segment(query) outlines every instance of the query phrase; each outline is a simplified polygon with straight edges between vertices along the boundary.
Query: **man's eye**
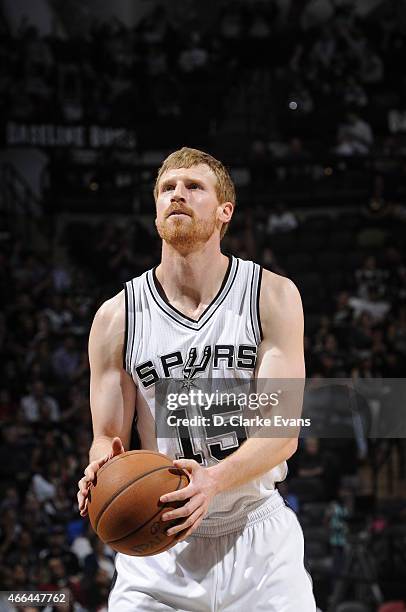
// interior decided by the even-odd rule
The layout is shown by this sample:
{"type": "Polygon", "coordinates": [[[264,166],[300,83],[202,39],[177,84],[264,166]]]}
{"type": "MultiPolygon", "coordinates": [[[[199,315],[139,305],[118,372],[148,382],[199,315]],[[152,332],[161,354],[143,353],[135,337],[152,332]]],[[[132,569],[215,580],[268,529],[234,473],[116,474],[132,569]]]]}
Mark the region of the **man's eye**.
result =
{"type": "Polygon", "coordinates": [[[174,188],[172,184],[167,184],[162,187],[162,191],[169,191],[174,189],[172,188],[174,188]]]}
{"type": "Polygon", "coordinates": [[[199,189],[200,187],[200,185],[196,183],[192,183],[190,184],[189,185],[189,189],[199,189]]]}

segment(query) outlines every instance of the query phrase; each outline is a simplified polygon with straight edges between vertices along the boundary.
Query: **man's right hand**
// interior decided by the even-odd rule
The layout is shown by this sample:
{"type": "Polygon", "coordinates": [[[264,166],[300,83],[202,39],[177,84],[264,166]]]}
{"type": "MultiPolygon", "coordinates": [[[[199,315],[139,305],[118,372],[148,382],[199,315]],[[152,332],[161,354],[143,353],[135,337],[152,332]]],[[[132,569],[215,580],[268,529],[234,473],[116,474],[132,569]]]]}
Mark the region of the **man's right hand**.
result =
{"type": "Polygon", "coordinates": [[[81,516],[84,517],[87,515],[88,495],[90,484],[95,482],[97,471],[112,458],[126,451],[119,437],[115,437],[112,441],[111,447],[111,451],[100,459],[91,462],[86,468],[84,472],[84,477],[78,482],[79,490],[77,495],[79,511],[81,516]]]}

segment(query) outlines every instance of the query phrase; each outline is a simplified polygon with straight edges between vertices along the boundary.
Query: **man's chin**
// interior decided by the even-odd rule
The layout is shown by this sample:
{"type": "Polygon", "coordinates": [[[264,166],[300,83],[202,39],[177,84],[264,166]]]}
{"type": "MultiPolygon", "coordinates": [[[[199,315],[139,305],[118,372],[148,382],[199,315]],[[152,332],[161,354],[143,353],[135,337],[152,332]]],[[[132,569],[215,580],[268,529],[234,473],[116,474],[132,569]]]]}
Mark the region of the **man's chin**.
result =
{"type": "Polygon", "coordinates": [[[161,239],[173,248],[182,252],[190,252],[198,248],[202,244],[206,243],[209,239],[214,231],[214,227],[196,227],[195,223],[189,223],[188,218],[183,218],[179,219],[175,219],[175,222],[157,224],[157,229],[161,239]]]}
{"type": "Polygon", "coordinates": [[[193,246],[197,245],[199,241],[196,235],[192,232],[182,232],[178,231],[174,232],[167,231],[162,234],[160,234],[163,241],[172,247],[179,250],[192,249],[193,246]]]}

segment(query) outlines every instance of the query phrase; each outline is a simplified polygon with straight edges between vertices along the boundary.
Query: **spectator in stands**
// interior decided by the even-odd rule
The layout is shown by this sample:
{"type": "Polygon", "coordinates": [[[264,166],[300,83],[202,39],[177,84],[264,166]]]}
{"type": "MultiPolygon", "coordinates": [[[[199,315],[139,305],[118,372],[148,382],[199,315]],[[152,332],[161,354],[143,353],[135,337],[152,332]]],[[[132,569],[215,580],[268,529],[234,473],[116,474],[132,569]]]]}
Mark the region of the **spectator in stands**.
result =
{"type": "Polygon", "coordinates": [[[356,108],[363,108],[367,106],[368,102],[368,98],[365,90],[361,83],[353,76],[351,75],[347,77],[347,78],[343,88],[343,98],[345,103],[347,107],[356,108]]]}
{"type": "Polygon", "coordinates": [[[5,560],[17,542],[21,529],[21,527],[18,521],[17,514],[15,510],[11,508],[8,508],[1,513],[0,520],[0,559],[5,560]]]}
{"type": "Polygon", "coordinates": [[[329,543],[333,559],[333,563],[331,572],[333,578],[340,574],[343,568],[345,549],[347,543],[348,531],[347,519],[351,516],[353,505],[353,496],[351,492],[343,487],[339,489],[337,499],[331,501],[326,510],[325,519],[325,523],[329,530],[329,543]]]}
{"type": "Polygon", "coordinates": [[[39,558],[48,564],[52,559],[57,558],[61,560],[64,566],[68,571],[70,575],[75,575],[79,570],[79,565],[77,557],[71,550],[67,542],[65,530],[61,525],[55,525],[51,530],[46,548],[42,549],[39,554],[39,558]]]}
{"type": "Polygon", "coordinates": [[[71,268],[65,251],[59,250],[54,256],[54,263],[51,272],[52,289],[58,293],[66,293],[72,288],[72,277],[71,268]]]}
{"type": "MultiPolygon", "coordinates": [[[[328,363],[330,370],[330,375],[339,376],[340,374],[344,375],[344,363],[345,361],[343,352],[339,349],[337,339],[333,333],[330,333],[325,336],[321,350],[319,352],[319,358],[321,362],[325,364],[328,363]]],[[[317,354],[316,349],[315,352],[317,354]]]]}
{"type": "Polygon", "coordinates": [[[51,383],[53,376],[53,371],[52,358],[49,341],[45,339],[39,339],[38,332],[30,349],[27,354],[25,362],[25,367],[27,371],[35,366],[38,370],[40,379],[46,383],[51,383]],[[38,338],[38,342],[34,341],[38,338]]]}
{"type": "Polygon", "coordinates": [[[319,440],[317,438],[309,437],[304,439],[303,446],[300,450],[300,456],[297,460],[298,469],[297,471],[297,475],[302,478],[312,480],[313,484],[317,484],[319,489],[319,498],[323,498],[324,495],[322,483],[325,476],[326,477],[324,460],[320,448],[319,440]]]}
{"type": "Polygon", "coordinates": [[[314,336],[314,350],[317,352],[323,348],[326,337],[331,333],[332,323],[331,319],[326,315],[321,316],[318,324],[318,328],[314,336]]]}
{"type": "Polygon", "coordinates": [[[345,157],[349,157],[354,155],[363,154],[367,152],[364,146],[359,146],[351,137],[350,133],[347,130],[341,129],[337,137],[337,144],[334,149],[334,153],[339,156],[345,157]]]}
{"type": "Polygon", "coordinates": [[[271,156],[266,142],[263,139],[257,138],[252,141],[249,156],[249,170],[251,179],[251,183],[254,193],[258,193],[265,188],[264,187],[269,179],[271,156]]]}
{"type": "Polygon", "coordinates": [[[73,335],[67,335],[63,341],[63,345],[56,349],[52,357],[52,362],[53,370],[57,378],[61,381],[66,381],[74,380],[78,375],[80,363],[80,354],[76,347],[76,341],[73,335]]]}
{"type": "Polygon", "coordinates": [[[361,298],[354,296],[350,298],[349,303],[354,310],[355,316],[362,313],[368,313],[372,318],[375,323],[381,322],[390,310],[391,306],[388,300],[382,298],[377,288],[373,287],[369,287],[367,297],[361,298]]]}
{"type": "Polygon", "coordinates": [[[50,411],[50,417],[52,421],[59,421],[60,417],[60,412],[58,403],[56,399],[46,393],[45,384],[41,381],[37,381],[32,384],[30,393],[22,398],[21,403],[21,409],[25,419],[30,422],[38,421],[40,417],[40,410],[41,406],[45,406],[50,411]]]}
{"type": "Polygon", "coordinates": [[[375,291],[379,296],[385,296],[387,292],[387,282],[389,275],[388,271],[378,267],[376,257],[372,255],[368,255],[365,259],[361,267],[355,271],[355,281],[357,289],[357,294],[359,298],[367,299],[371,289],[375,291]]]}
{"type": "Polygon", "coordinates": [[[223,40],[228,43],[238,42],[242,39],[243,25],[243,9],[237,5],[232,5],[230,4],[222,9],[222,15],[220,16],[219,27],[220,34],[223,40]]]}
{"type": "Polygon", "coordinates": [[[43,314],[49,319],[53,333],[61,333],[67,330],[72,320],[72,314],[65,305],[65,300],[59,293],[53,293],[50,298],[50,305],[43,310],[43,314]]]}
{"type": "Polygon", "coordinates": [[[314,61],[317,65],[321,65],[325,69],[329,69],[337,50],[337,43],[330,26],[327,25],[321,29],[319,37],[315,40],[310,53],[310,60],[314,61]]]}
{"type": "Polygon", "coordinates": [[[18,538],[9,556],[8,561],[12,564],[19,563],[29,572],[36,564],[38,557],[38,553],[33,534],[30,530],[23,528],[19,534],[18,538]]]}
{"type": "Polygon", "coordinates": [[[50,517],[44,512],[43,512],[41,504],[32,491],[28,491],[25,489],[23,493],[25,497],[20,514],[21,523],[24,529],[27,529],[36,534],[37,539],[44,538],[46,541],[49,536],[50,528],[50,517]]]}
{"type": "Polygon", "coordinates": [[[406,357],[406,328],[398,319],[397,323],[392,323],[387,326],[386,331],[386,342],[392,351],[396,352],[406,357]]]}
{"type": "Polygon", "coordinates": [[[292,510],[298,514],[300,510],[300,505],[298,496],[295,494],[290,492],[289,487],[287,481],[283,481],[278,483],[277,487],[280,493],[289,505],[292,510]]]}
{"type": "Polygon", "coordinates": [[[83,594],[83,604],[85,605],[86,609],[95,610],[99,609],[107,601],[111,585],[111,579],[109,573],[103,568],[99,567],[95,573],[91,576],[87,575],[83,577],[81,586],[83,594]]]}
{"type": "Polygon", "coordinates": [[[8,421],[15,415],[16,411],[16,403],[12,400],[10,392],[7,388],[0,388],[0,422],[4,423],[8,421]]]}
{"type": "MultiPolygon", "coordinates": [[[[360,154],[368,154],[372,146],[374,140],[371,126],[357,114],[354,111],[347,114],[345,121],[344,121],[339,128],[338,133],[338,139],[345,139],[345,143],[347,144],[349,155],[360,154]]],[[[346,154],[339,151],[336,152],[339,154],[346,154]]]]}
{"type": "Polygon", "coordinates": [[[5,510],[9,508],[13,509],[13,510],[17,511],[20,503],[18,492],[16,486],[8,486],[4,493],[4,497],[0,504],[0,513],[5,510]]]}
{"type": "Polygon", "coordinates": [[[84,572],[88,575],[94,575],[99,568],[103,569],[112,579],[114,572],[114,555],[109,547],[108,547],[94,534],[92,534],[91,539],[92,552],[85,557],[84,562],[84,572]]]}
{"type": "Polygon", "coordinates": [[[6,485],[15,485],[22,499],[30,479],[32,448],[27,442],[23,434],[23,430],[21,426],[14,423],[10,423],[2,427],[2,443],[0,446],[0,480],[6,485]]]}
{"type": "Polygon", "coordinates": [[[52,508],[47,507],[45,503],[46,501],[54,498],[56,493],[56,469],[59,469],[59,463],[54,462],[50,465],[46,466],[42,464],[39,468],[38,471],[33,474],[30,490],[41,504],[46,513],[50,516],[53,514],[52,508]]]}
{"type": "Polygon", "coordinates": [[[334,314],[332,319],[334,327],[346,327],[351,321],[353,317],[353,310],[349,304],[350,294],[347,290],[339,292],[336,298],[336,306],[334,314]]]}
{"type": "Polygon", "coordinates": [[[381,57],[377,53],[372,50],[374,49],[369,49],[362,61],[360,71],[360,77],[363,83],[368,84],[376,84],[382,82],[384,75],[384,64],[381,57]]]}
{"type": "Polygon", "coordinates": [[[268,218],[267,227],[267,234],[290,232],[298,227],[298,222],[296,217],[293,212],[287,209],[286,204],[280,201],[275,204],[274,210],[271,213],[268,218]]]}
{"type": "Polygon", "coordinates": [[[203,46],[199,32],[192,32],[187,46],[180,54],[178,62],[179,62],[179,67],[184,74],[189,75],[193,73],[197,73],[200,74],[207,69],[209,57],[207,49],[203,46]]]}
{"type": "Polygon", "coordinates": [[[47,562],[48,570],[49,570],[50,584],[49,586],[56,590],[58,590],[69,585],[69,576],[65,565],[59,556],[55,557],[50,557],[47,562]]]}

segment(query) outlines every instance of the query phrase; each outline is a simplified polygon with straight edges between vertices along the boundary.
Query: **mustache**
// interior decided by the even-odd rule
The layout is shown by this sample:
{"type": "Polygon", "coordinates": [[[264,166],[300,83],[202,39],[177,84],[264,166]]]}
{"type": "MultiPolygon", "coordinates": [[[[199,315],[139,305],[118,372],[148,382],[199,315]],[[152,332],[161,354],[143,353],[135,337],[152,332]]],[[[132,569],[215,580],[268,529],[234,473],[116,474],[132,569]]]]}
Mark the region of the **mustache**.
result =
{"type": "Polygon", "coordinates": [[[182,213],[187,215],[191,217],[193,217],[193,212],[191,209],[184,207],[184,206],[177,203],[175,203],[170,206],[164,218],[168,218],[171,214],[176,213],[182,213]]]}

